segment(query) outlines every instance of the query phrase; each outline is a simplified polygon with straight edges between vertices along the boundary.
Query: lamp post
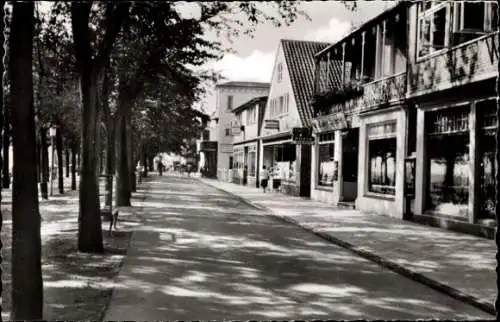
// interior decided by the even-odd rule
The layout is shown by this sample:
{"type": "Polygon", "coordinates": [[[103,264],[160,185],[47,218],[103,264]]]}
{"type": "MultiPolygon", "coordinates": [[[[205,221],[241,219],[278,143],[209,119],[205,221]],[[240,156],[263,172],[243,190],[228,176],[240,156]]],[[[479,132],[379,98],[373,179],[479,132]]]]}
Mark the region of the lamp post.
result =
{"type": "Polygon", "coordinates": [[[54,171],[53,173],[54,167],[54,154],[55,138],[57,129],[56,128],[53,124],[49,129],[49,135],[51,139],[51,159],[50,178],[50,196],[53,196],[53,181],[54,171]]]}

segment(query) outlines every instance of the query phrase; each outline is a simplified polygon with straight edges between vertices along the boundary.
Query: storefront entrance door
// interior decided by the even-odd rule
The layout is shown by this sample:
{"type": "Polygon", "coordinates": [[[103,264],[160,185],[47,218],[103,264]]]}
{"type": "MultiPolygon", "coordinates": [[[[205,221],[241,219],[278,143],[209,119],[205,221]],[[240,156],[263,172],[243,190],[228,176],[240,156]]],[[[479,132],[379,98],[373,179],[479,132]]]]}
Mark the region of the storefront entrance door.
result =
{"type": "Polygon", "coordinates": [[[358,166],[358,156],[359,134],[359,129],[350,129],[342,135],[342,175],[343,180],[342,199],[340,200],[347,202],[355,202],[357,195],[357,188],[358,166]]]}
{"type": "Polygon", "coordinates": [[[301,149],[300,172],[300,196],[306,197],[310,197],[311,191],[311,180],[310,176],[311,172],[311,145],[297,145],[297,149],[299,146],[301,149]]]}

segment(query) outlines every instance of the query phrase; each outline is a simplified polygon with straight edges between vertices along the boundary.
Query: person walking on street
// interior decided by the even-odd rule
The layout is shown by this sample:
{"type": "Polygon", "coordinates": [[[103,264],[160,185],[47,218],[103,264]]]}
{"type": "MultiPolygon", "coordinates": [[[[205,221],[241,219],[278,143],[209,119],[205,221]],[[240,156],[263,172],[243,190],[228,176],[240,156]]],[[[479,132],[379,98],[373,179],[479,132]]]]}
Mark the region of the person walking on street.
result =
{"type": "Polygon", "coordinates": [[[268,183],[269,178],[269,174],[268,170],[267,170],[265,165],[264,164],[263,169],[261,172],[261,185],[265,194],[268,183]]]}
{"type": "Polygon", "coordinates": [[[163,172],[163,165],[162,161],[159,161],[158,163],[158,167],[159,175],[162,176],[163,172]]]}

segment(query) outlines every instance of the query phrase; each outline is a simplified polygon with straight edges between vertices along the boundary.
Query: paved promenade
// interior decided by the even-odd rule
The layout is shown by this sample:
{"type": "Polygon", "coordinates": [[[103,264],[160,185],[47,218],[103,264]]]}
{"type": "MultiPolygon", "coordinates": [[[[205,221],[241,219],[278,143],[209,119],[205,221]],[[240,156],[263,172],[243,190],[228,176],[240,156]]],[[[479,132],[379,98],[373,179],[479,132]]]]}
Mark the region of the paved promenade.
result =
{"type": "Polygon", "coordinates": [[[196,178],[165,176],[152,176],[139,186],[132,202],[134,213],[125,220],[136,225],[127,227],[134,231],[123,266],[114,282],[114,291],[104,319],[116,321],[127,320],[293,320],[334,319],[338,320],[397,319],[442,319],[463,320],[492,318],[489,314],[405,277],[399,275],[296,226],[271,216],[269,211],[256,209],[233,195],[202,183],[196,178]]]}
{"type": "Polygon", "coordinates": [[[303,198],[294,197],[275,192],[263,193],[261,189],[233,184],[211,179],[200,179],[201,181],[233,194],[262,209],[267,209],[279,217],[299,225],[333,242],[405,275],[494,313],[494,302],[497,294],[496,285],[495,262],[496,246],[494,240],[491,240],[400,220],[384,216],[340,208],[303,198]]]}

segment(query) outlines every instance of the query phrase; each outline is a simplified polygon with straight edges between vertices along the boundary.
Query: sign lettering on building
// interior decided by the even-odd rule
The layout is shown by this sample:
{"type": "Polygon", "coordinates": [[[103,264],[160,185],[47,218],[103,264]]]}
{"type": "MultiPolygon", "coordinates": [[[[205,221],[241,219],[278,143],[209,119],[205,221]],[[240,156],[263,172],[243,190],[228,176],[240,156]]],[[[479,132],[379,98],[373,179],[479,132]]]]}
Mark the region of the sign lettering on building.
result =
{"type": "Polygon", "coordinates": [[[201,142],[200,143],[200,151],[217,151],[217,141],[203,141],[201,142]]]}
{"type": "Polygon", "coordinates": [[[391,122],[372,125],[368,127],[368,137],[370,138],[374,138],[388,136],[392,136],[396,135],[396,123],[395,121],[391,121],[391,122]]]}
{"type": "Polygon", "coordinates": [[[468,131],[469,127],[469,110],[465,108],[460,109],[448,109],[434,112],[429,116],[428,131],[429,134],[447,134],[451,133],[464,132],[468,131]]]}
{"type": "Polygon", "coordinates": [[[292,141],[296,144],[312,144],[314,143],[314,139],[312,136],[312,128],[306,127],[296,127],[292,129],[292,141]]]}
{"type": "Polygon", "coordinates": [[[241,134],[241,124],[238,119],[231,121],[231,133],[233,136],[237,136],[237,135],[241,134]]]}
{"type": "Polygon", "coordinates": [[[338,130],[347,128],[347,121],[342,113],[336,113],[325,116],[319,117],[313,120],[313,124],[318,132],[322,132],[338,130]]]}
{"type": "Polygon", "coordinates": [[[231,144],[221,144],[221,153],[232,153],[233,151],[233,145],[231,144]]]}
{"type": "Polygon", "coordinates": [[[264,129],[273,130],[278,130],[279,132],[279,120],[264,120],[264,129]]]}

